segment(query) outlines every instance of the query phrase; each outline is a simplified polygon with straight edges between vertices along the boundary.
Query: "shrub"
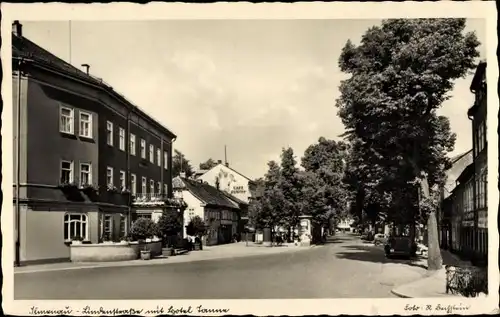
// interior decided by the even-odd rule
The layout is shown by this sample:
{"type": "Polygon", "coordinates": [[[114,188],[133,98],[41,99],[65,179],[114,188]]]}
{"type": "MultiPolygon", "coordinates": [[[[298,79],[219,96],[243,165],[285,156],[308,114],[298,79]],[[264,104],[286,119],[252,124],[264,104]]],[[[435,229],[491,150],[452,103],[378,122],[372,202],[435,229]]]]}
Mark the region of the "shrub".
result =
{"type": "Polygon", "coordinates": [[[173,246],[176,242],[175,237],[182,231],[183,225],[181,217],[176,212],[172,212],[164,211],[158,222],[158,229],[162,237],[166,237],[166,245],[169,247],[173,246]]]}
{"type": "Polygon", "coordinates": [[[482,293],[488,294],[488,281],[487,270],[486,268],[468,267],[446,267],[446,286],[447,292],[454,294],[459,294],[466,297],[475,297],[482,293]]]}
{"type": "Polygon", "coordinates": [[[203,220],[198,216],[194,216],[190,221],[187,227],[186,228],[187,234],[191,236],[197,236],[197,237],[205,235],[207,230],[206,226],[203,220]]]}
{"type": "Polygon", "coordinates": [[[158,226],[150,219],[144,218],[140,218],[134,222],[131,228],[130,233],[131,236],[133,240],[135,240],[151,238],[154,236],[159,234],[158,226]]]}
{"type": "Polygon", "coordinates": [[[182,220],[180,216],[175,212],[172,212],[164,211],[158,222],[158,228],[162,235],[163,236],[172,236],[176,235],[182,231],[182,220]]]}

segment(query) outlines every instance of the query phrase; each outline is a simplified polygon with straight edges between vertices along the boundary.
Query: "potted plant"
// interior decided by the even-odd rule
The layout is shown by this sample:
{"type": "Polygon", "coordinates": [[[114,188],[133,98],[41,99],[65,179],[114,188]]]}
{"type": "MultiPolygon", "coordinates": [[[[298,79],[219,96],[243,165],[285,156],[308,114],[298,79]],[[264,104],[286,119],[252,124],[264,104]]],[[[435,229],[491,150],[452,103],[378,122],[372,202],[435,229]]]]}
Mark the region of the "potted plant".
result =
{"type": "Polygon", "coordinates": [[[143,260],[150,260],[151,258],[151,252],[147,247],[147,243],[140,252],[140,258],[143,260]]]}
{"type": "Polygon", "coordinates": [[[175,241],[178,235],[182,230],[182,220],[178,213],[171,211],[165,210],[162,214],[157,223],[160,234],[164,238],[165,246],[162,250],[162,254],[165,256],[170,256],[175,255],[175,241]]]}
{"type": "Polygon", "coordinates": [[[145,244],[140,252],[141,259],[148,260],[151,258],[151,252],[147,246],[148,245],[143,243],[147,240],[151,240],[152,237],[157,234],[158,231],[155,223],[151,219],[143,218],[139,218],[132,226],[130,232],[131,237],[135,240],[139,242],[139,245],[145,244]]]}
{"type": "Polygon", "coordinates": [[[195,236],[194,246],[194,250],[202,250],[202,242],[201,237],[206,234],[206,226],[203,220],[198,216],[194,216],[190,221],[186,228],[186,230],[187,234],[191,236],[195,236]]]}
{"type": "Polygon", "coordinates": [[[77,235],[76,235],[71,238],[71,242],[73,245],[82,244],[83,238],[81,236],[77,235]]]}

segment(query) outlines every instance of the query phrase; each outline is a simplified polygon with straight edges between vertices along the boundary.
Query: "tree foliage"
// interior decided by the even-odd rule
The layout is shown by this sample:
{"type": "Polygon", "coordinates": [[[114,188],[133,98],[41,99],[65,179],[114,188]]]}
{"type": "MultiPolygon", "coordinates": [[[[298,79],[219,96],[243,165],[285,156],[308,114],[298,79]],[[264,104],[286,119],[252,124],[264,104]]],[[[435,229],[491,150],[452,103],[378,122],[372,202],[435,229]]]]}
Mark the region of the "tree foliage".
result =
{"type": "Polygon", "coordinates": [[[277,162],[271,160],[268,164],[268,171],[262,181],[264,189],[262,197],[257,202],[251,206],[253,215],[255,215],[255,222],[258,228],[263,228],[269,227],[271,228],[279,224],[284,204],[284,197],[278,186],[280,181],[281,172],[280,167],[277,162]]]}
{"type": "Polygon", "coordinates": [[[168,210],[163,212],[157,223],[159,229],[163,236],[174,236],[181,232],[183,227],[182,220],[178,213],[168,210]]]}
{"type": "Polygon", "coordinates": [[[304,211],[313,215],[313,220],[319,224],[326,224],[330,217],[334,216],[338,219],[342,219],[346,217],[348,212],[347,207],[347,189],[343,181],[348,147],[344,142],[338,142],[321,137],[316,144],[310,145],[305,151],[300,164],[304,168],[302,193],[303,195],[304,211]]]}
{"type": "Polygon", "coordinates": [[[189,160],[187,159],[186,158],[184,154],[178,150],[174,150],[174,155],[172,159],[172,176],[174,177],[179,176],[181,172],[182,172],[186,173],[186,177],[190,177],[193,173],[193,169],[191,165],[189,160]]]}
{"type": "Polygon", "coordinates": [[[218,163],[217,161],[212,159],[213,158],[209,158],[208,160],[199,164],[199,168],[202,170],[209,170],[217,165],[218,165],[218,163]]]}
{"type": "Polygon", "coordinates": [[[152,238],[155,236],[159,236],[160,232],[157,224],[150,219],[146,218],[138,218],[133,224],[130,230],[130,234],[131,238],[135,241],[145,239],[152,238]]]}
{"type": "Polygon", "coordinates": [[[187,226],[186,229],[186,233],[191,236],[201,237],[207,233],[207,227],[205,223],[202,218],[198,216],[194,216],[190,221],[187,226]]]}
{"type": "MultiPolygon", "coordinates": [[[[450,98],[454,80],[465,76],[475,65],[475,60],[479,55],[477,49],[479,43],[474,33],[464,33],[465,19],[408,19],[386,20],[379,26],[371,27],[363,36],[358,47],[348,40],[342,51],[339,60],[340,69],[351,76],[340,84],[341,95],[337,101],[338,113],[348,132],[348,139],[352,144],[353,150],[350,155],[350,166],[353,170],[347,178],[354,188],[364,191],[366,198],[383,205],[391,217],[396,219],[401,208],[393,208],[401,198],[401,193],[395,189],[421,187],[422,198],[430,197],[429,189],[442,186],[445,180],[445,169],[451,164],[446,154],[454,149],[455,134],[451,132],[448,118],[436,114],[442,103],[450,98]]],[[[429,246],[429,269],[435,269],[441,267],[434,210],[429,210],[428,220],[429,246]]],[[[407,203],[412,200],[403,200],[407,203]]]]}
{"type": "Polygon", "coordinates": [[[281,159],[281,171],[278,186],[278,193],[283,196],[283,202],[281,223],[284,227],[289,228],[296,227],[299,222],[299,217],[303,209],[302,205],[301,179],[300,181],[299,170],[294,155],[293,149],[290,147],[282,150],[281,159]]]}

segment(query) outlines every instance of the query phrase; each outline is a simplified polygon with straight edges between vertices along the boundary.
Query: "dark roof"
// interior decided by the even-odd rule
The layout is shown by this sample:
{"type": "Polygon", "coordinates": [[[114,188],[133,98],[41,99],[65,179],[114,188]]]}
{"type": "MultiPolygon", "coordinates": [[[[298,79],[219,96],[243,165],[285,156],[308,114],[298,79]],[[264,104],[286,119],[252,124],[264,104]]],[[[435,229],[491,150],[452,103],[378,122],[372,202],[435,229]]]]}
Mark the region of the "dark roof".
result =
{"type": "Polygon", "coordinates": [[[472,154],[472,150],[473,149],[469,150],[453,157],[451,159],[451,163],[454,164],[456,163],[465,156],[467,155],[471,155],[472,154]]]}
{"type": "Polygon", "coordinates": [[[472,178],[474,171],[474,163],[472,163],[468,165],[458,177],[457,180],[460,184],[462,184],[466,182],[471,178],[472,178]]]}
{"type": "Polygon", "coordinates": [[[451,159],[452,166],[446,172],[447,177],[446,182],[444,186],[445,192],[444,191],[445,199],[450,194],[457,185],[457,181],[460,176],[465,169],[473,162],[472,149],[466,152],[456,156],[451,159]]]}
{"type": "Polygon", "coordinates": [[[248,203],[232,195],[231,194],[224,191],[221,192],[226,196],[226,197],[235,202],[238,204],[243,205],[248,205],[248,203]]]}
{"type": "MultiPolygon", "coordinates": [[[[486,69],[486,63],[485,61],[481,61],[478,65],[476,69],[475,73],[470,86],[470,91],[475,94],[481,89],[481,85],[486,81],[485,73],[486,69]]],[[[467,116],[470,117],[474,116],[479,106],[478,102],[474,102],[474,104],[469,108],[467,112],[467,116]]]]}
{"type": "Polygon", "coordinates": [[[189,191],[196,197],[200,200],[207,205],[218,206],[232,208],[238,208],[238,204],[230,199],[227,195],[229,195],[206,183],[201,182],[197,180],[193,180],[185,178],[176,177],[174,182],[176,188],[181,188],[185,189],[189,191]]]}
{"type": "Polygon", "coordinates": [[[480,87],[482,82],[485,77],[486,65],[488,64],[484,61],[480,61],[477,67],[470,86],[470,90],[473,92],[477,91],[480,87]]]}
{"type": "Polygon", "coordinates": [[[25,37],[12,33],[12,56],[13,60],[18,59],[22,59],[26,62],[47,70],[63,74],[84,82],[87,84],[92,85],[105,91],[120,102],[131,108],[141,116],[150,121],[150,122],[164,133],[176,139],[176,135],[168,129],[125,98],[124,96],[117,92],[109,85],[102,80],[86,73],[39,46],[25,37]]]}

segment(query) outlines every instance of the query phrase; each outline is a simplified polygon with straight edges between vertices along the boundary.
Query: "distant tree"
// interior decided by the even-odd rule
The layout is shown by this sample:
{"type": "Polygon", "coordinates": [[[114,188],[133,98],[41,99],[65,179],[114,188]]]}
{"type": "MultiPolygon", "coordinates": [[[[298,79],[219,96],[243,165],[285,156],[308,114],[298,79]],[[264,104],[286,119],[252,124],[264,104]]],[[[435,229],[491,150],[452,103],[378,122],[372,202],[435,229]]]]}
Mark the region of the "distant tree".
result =
{"type": "MultiPolygon", "coordinates": [[[[316,175],[317,180],[315,181],[322,189],[324,197],[324,202],[328,208],[324,209],[326,220],[330,215],[342,220],[347,217],[347,199],[348,191],[346,185],[343,183],[348,146],[343,142],[338,142],[320,137],[317,143],[311,145],[306,149],[301,161],[301,164],[305,171],[316,175]]],[[[304,179],[311,185],[309,181],[313,181],[312,174],[304,179]]]]}
{"type": "Polygon", "coordinates": [[[186,177],[190,177],[193,173],[193,169],[191,165],[189,160],[187,159],[183,153],[177,150],[174,150],[174,155],[172,159],[172,176],[174,177],[179,176],[181,172],[182,172],[186,173],[186,177]]]}
{"type": "Polygon", "coordinates": [[[199,164],[199,168],[202,170],[208,170],[218,165],[218,163],[217,161],[212,159],[213,158],[209,158],[208,160],[199,164]]]}
{"type": "Polygon", "coordinates": [[[279,224],[282,217],[282,214],[284,202],[284,197],[279,187],[280,177],[280,166],[274,161],[270,161],[268,164],[268,171],[263,179],[263,183],[264,189],[261,197],[251,205],[254,222],[258,228],[273,228],[279,224]]]}
{"type": "Polygon", "coordinates": [[[428,268],[433,271],[442,267],[442,261],[437,236],[436,207],[432,199],[443,184],[445,176],[444,171],[449,164],[446,154],[454,149],[455,135],[451,133],[448,118],[438,115],[437,111],[445,100],[449,99],[449,93],[453,86],[453,81],[466,75],[475,67],[475,60],[479,55],[477,49],[479,43],[474,33],[464,34],[466,19],[396,19],[383,21],[381,26],[372,27],[363,35],[359,47],[348,41],[342,51],[339,60],[340,69],[351,76],[340,84],[341,97],[337,100],[338,113],[351,137],[359,141],[364,153],[368,153],[385,172],[373,185],[387,184],[386,179],[390,179],[392,174],[397,174],[401,183],[413,184],[419,187],[421,207],[427,205],[428,251],[428,268]]]}
{"type": "Polygon", "coordinates": [[[173,242],[172,236],[173,237],[177,236],[181,231],[182,233],[183,225],[181,218],[178,213],[170,211],[164,211],[159,219],[157,224],[160,231],[163,237],[167,239],[168,246],[172,246],[173,242]]]}
{"type": "Polygon", "coordinates": [[[207,227],[205,223],[202,218],[198,216],[194,216],[190,221],[187,226],[186,229],[186,233],[191,236],[201,237],[205,235],[207,232],[207,227]]]}
{"type": "Polygon", "coordinates": [[[299,172],[292,148],[287,148],[282,150],[281,159],[281,176],[278,185],[279,191],[283,196],[284,201],[283,210],[283,216],[281,219],[281,225],[288,228],[290,235],[291,233],[291,229],[296,227],[299,223],[299,218],[300,214],[303,209],[301,205],[302,194],[300,177],[299,176],[299,172]]]}
{"type": "Polygon", "coordinates": [[[302,198],[301,205],[302,211],[312,216],[312,221],[314,225],[319,225],[323,226],[327,225],[331,215],[332,207],[328,203],[328,191],[327,186],[324,181],[320,179],[319,175],[310,171],[305,171],[300,173],[299,173],[301,181],[302,198]]]}

